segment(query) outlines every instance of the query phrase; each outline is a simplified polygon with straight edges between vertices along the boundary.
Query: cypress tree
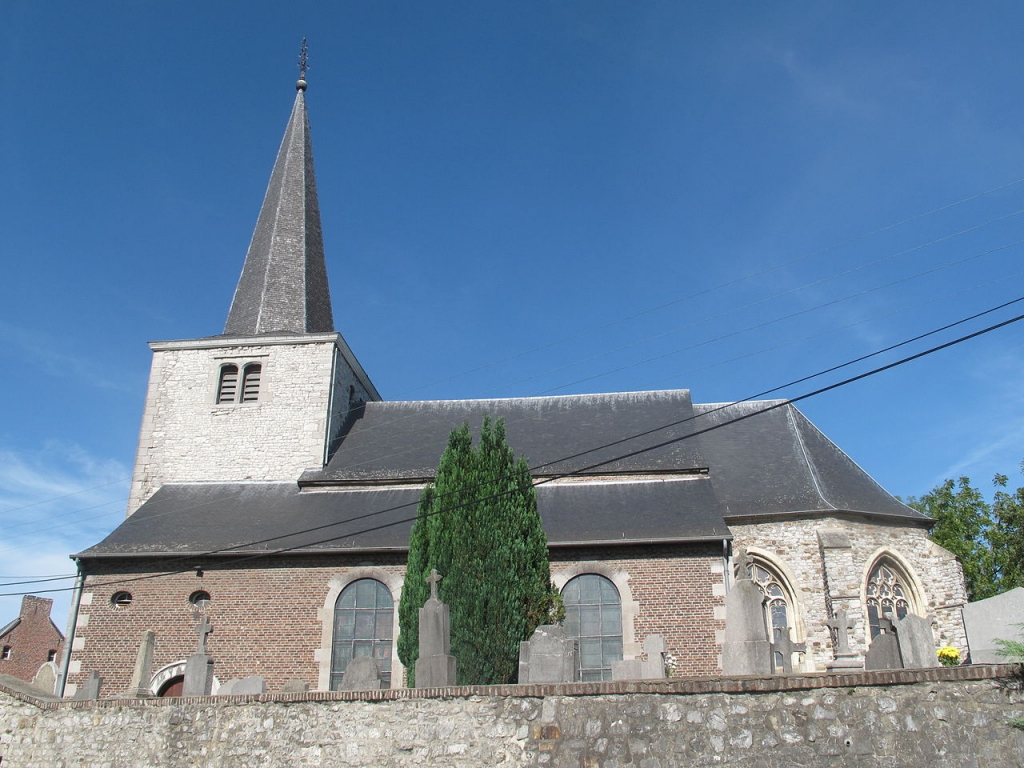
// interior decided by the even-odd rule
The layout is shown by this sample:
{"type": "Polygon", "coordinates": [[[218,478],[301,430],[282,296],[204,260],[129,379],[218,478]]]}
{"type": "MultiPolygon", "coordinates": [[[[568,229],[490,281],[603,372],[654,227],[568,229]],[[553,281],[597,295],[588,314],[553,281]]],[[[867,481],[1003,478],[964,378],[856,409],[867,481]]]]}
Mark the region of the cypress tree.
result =
{"type": "Polygon", "coordinates": [[[547,542],[537,510],[536,494],[525,458],[516,459],[506,442],[503,422],[484,418],[478,447],[474,448],[467,423],[451,432],[434,484],[423,491],[411,535],[409,557],[399,612],[399,657],[408,670],[410,685],[415,683],[414,663],[418,654],[418,611],[430,593],[425,580],[433,567],[443,576],[438,597],[450,606],[452,654],[456,657],[458,684],[501,684],[515,681],[518,667],[518,646],[540,624],[557,617],[561,602],[550,583],[547,542]]]}

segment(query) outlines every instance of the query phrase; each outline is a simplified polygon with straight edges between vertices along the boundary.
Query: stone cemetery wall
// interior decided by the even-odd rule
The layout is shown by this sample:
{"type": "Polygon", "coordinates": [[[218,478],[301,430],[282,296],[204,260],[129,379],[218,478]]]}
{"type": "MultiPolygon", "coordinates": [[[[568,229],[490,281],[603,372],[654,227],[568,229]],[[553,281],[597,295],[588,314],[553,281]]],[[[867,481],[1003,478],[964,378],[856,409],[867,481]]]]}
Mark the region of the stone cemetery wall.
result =
{"type": "Polygon", "coordinates": [[[198,765],[225,768],[279,767],[434,766],[481,768],[499,765],[562,768],[666,768],[670,766],[737,765],[771,768],[786,766],[923,766],[939,768],[970,766],[1024,766],[1024,732],[1007,725],[1007,718],[1024,716],[1024,694],[1011,666],[978,666],[961,668],[831,675],[550,685],[208,697],[135,701],[41,702],[25,694],[24,684],[0,685],[0,754],[4,768],[34,768],[38,766],[183,768],[198,765]]]}

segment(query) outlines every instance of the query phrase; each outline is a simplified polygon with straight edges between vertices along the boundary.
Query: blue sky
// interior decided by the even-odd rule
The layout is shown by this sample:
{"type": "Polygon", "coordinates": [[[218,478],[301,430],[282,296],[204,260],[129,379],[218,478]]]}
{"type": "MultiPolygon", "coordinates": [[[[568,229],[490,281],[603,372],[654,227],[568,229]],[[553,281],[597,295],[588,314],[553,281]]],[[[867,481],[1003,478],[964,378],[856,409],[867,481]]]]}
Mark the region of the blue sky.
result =
{"type": "MultiPolygon", "coordinates": [[[[698,403],[742,399],[1024,295],[1024,106],[1019,94],[1021,7],[1018,3],[809,4],[644,2],[308,3],[301,9],[278,3],[83,3],[7,0],[0,9],[0,557],[4,578],[70,573],[69,555],[100,539],[122,520],[150,359],[147,341],[220,334],[294,94],[299,41],[310,38],[309,107],[336,323],[383,395],[390,399],[443,399],[689,388],[698,403]]],[[[890,492],[918,496],[948,476],[965,473],[984,488],[997,470],[1014,476],[1024,451],[1022,323],[800,404],[801,409],[890,492]]],[[[846,371],[854,374],[1023,312],[1019,305],[846,371]]],[[[18,597],[0,597],[0,623],[17,614],[18,597]]],[[[55,621],[64,627],[68,595],[56,593],[55,621]]],[[[806,383],[779,393],[792,398],[814,387],[806,383]]]]}

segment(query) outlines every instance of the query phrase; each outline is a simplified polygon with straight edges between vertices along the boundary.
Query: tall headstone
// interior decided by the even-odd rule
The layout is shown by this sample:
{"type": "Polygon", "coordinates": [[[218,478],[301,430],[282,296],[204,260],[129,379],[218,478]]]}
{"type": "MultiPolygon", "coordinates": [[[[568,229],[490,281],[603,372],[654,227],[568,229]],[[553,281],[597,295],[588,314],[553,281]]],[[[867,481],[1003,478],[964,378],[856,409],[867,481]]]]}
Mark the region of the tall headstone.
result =
{"type": "Polygon", "coordinates": [[[793,653],[806,653],[806,643],[794,643],[791,636],[791,627],[775,628],[772,659],[775,673],[790,674],[794,672],[792,661],[793,653]]]}
{"type": "Polygon", "coordinates": [[[102,679],[97,671],[92,671],[86,680],[73,696],[73,700],[98,700],[99,694],[102,683],[102,679]]]}
{"type": "Polygon", "coordinates": [[[437,598],[437,583],[442,579],[433,568],[429,580],[431,595],[419,611],[419,656],[416,662],[415,673],[416,688],[448,687],[456,684],[456,660],[450,653],[450,618],[449,607],[437,598]]]}
{"type": "Polygon", "coordinates": [[[57,676],[57,669],[55,663],[47,661],[43,663],[37,671],[31,682],[33,686],[50,695],[54,695],[57,676]]]}
{"type": "Polygon", "coordinates": [[[646,636],[642,647],[647,655],[647,660],[627,660],[612,663],[612,680],[664,679],[666,676],[664,659],[666,647],[664,637],[659,634],[646,636]]]}
{"type": "Polygon", "coordinates": [[[205,616],[195,630],[199,637],[198,649],[186,661],[182,696],[207,696],[212,694],[213,674],[214,663],[212,657],[206,650],[206,644],[207,636],[213,632],[213,627],[205,616]]]}
{"type": "Polygon", "coordinates": [[[872,641],[865,658],[865,669],[870,671],[875,670],[887,670],[903,668],[899,645],[892,621],[886,618],[879,618],[880,633],[872,641]]]}
{"type": "Polygon", "coordinates": [[[965,605],[962,611],[970,652],[971,663],[1004,663],[1007,659],[999,653],[1001,647],[996,643],[996,639],[1017,640],[1024,621],[1024,587],[1017,587],[1002,594],[965,605]]]}
{"type": "Polygon", "coordinates": [[[536,628],[529,641],[520,642],[519,684],[562,682],[575,682],[577,675],[578,651],[578,639],[567,636],[562,625],[541,625],[536,628]]]}
{"type": "Polygon", "coordinates": [[[895,619],[896,635],[903,664],[905,668],[926,668],[939,666],[931,619],[909,614],[901,619],[895,619]]]}
{"type": "Polygon", "coordinates": [[[373,656],[357,656],[349,661],[345,669],[342,684],[342,690],[381,690],[381,674],[379,662],[373,656]]]}
{"type": "Polygon", "coordinates": [[[739,567],[737,578],[725,600],[726,616],[726,625],[722,653],[723,675],[771,675],[772,651],[764,616],[763,605],[764,596],[758,585],[753,582],[750,576],[751,557],[743,549],[738,553],[739,567]]]}
{"type": "Polygon", "coordinates": [[[841,609],[835,612],[835,616],[825,623],[833,631],[834,645],[834,659],[827,664],[828,671],[837,672],[851,672],[863,669],[864,663],[862,657],[851,649],[849,641],[849,631],[855,628],[854,622],[849,618],[845,609],[841,609]]]}
{"type": "Polygon", "coordinates": [[[142,635],[135,665],[129,687],[121,698],[148,698],[154,695],[149,686],[152,672],[152,663],[155,647],[155,633],[148,629],[142,635]]]}

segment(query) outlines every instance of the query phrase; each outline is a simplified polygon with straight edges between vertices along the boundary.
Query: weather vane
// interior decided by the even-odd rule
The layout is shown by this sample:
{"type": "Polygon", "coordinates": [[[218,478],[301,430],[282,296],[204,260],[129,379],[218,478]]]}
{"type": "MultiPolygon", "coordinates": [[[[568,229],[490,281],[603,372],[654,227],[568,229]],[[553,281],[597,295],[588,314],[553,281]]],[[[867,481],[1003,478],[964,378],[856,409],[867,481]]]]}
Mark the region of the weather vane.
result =
{"type": "Polygon", "coordinates": [[[296,84],[297,90],[305,91],[306,87],[306,73],[309,67],[308,62],[308,49],[306,39],[307,38],[303,37],[298,60],[298,66],[300,70],[300,77],[296,84]]]}

